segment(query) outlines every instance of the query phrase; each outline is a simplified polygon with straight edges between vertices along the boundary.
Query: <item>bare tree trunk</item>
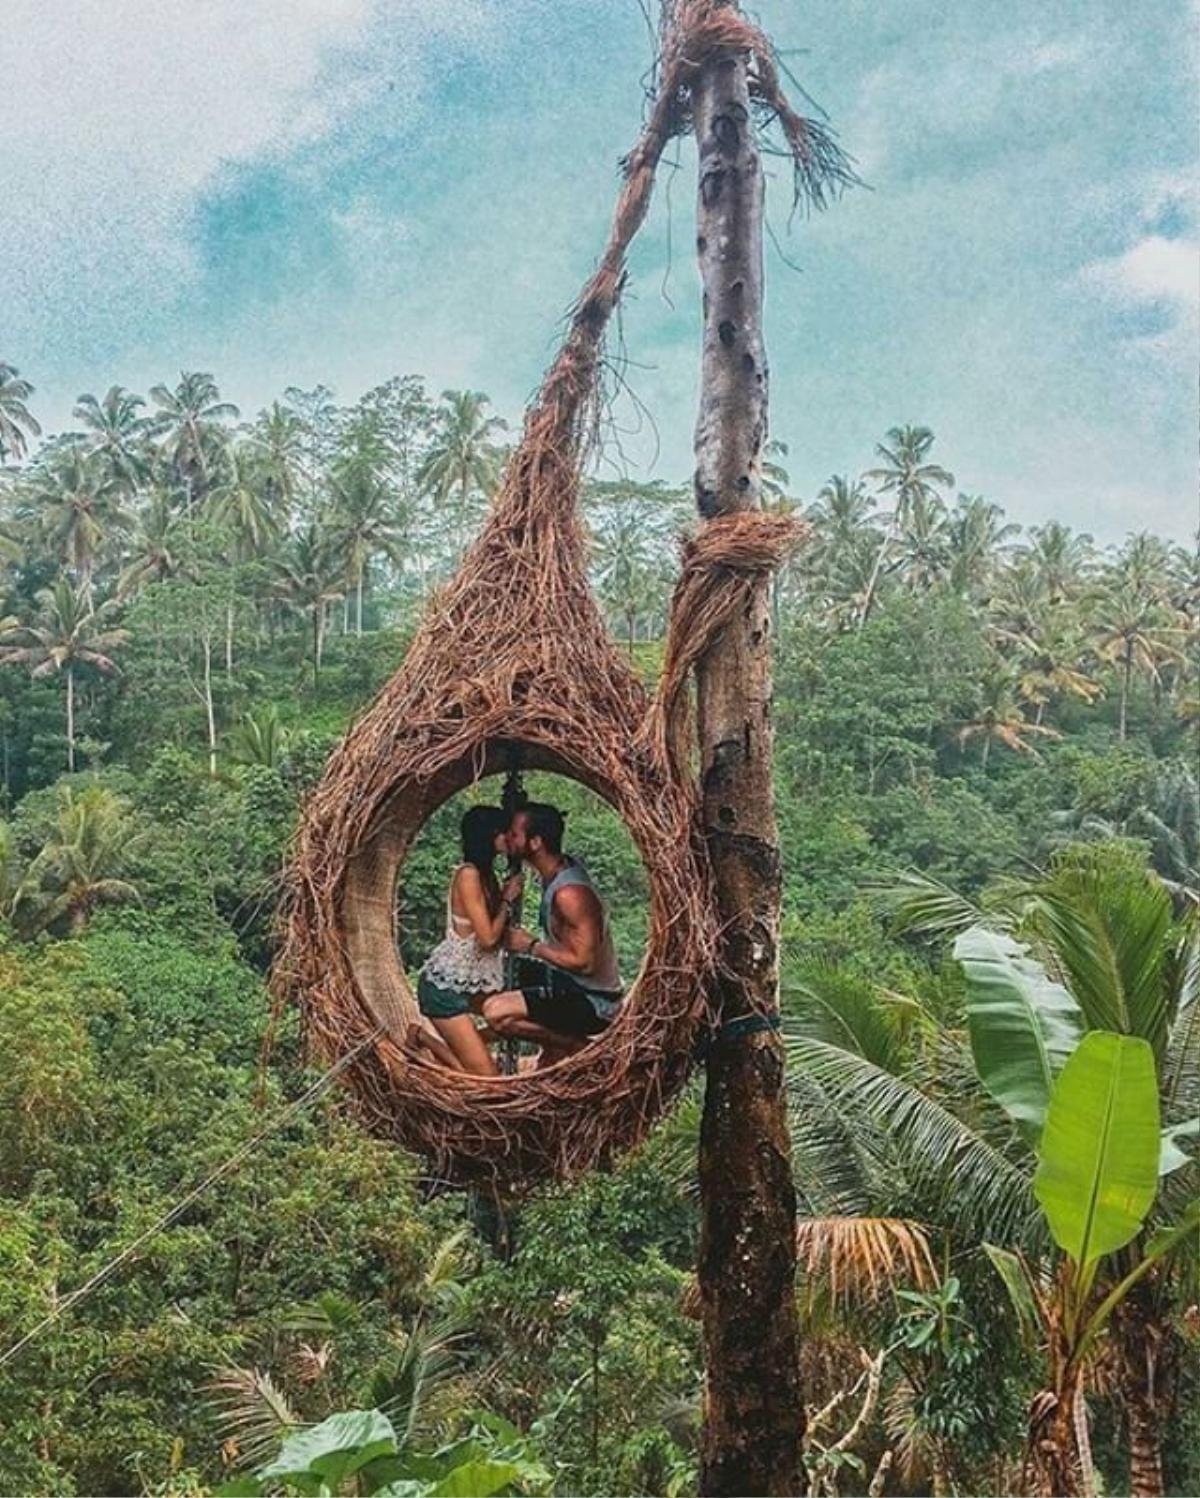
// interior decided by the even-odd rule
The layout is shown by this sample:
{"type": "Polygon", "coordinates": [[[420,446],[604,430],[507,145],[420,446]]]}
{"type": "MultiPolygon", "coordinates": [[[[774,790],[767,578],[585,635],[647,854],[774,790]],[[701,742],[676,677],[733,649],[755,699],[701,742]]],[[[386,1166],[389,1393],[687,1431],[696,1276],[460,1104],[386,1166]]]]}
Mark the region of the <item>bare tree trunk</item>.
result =
{"type": "Polygon", "coordinates": [[[860,632],[865,625],[874,602],[880,574],[885,557],[899,535],[898,510],[893,518],[877,551],[865,592],[857,628],[860,632]]]}
{"type": "Polygon", "coordinates": [[[363,606],[364,584],[365,564],[361,564],[358,570],[356,597],[356,636],[361,639],[363,631],[363,606]]]}
{"type": "Polygon", "coordinates": [[[1127,735],[1127,711],[1132,669],[1132,642],[1127,642],[1122,665],[1122,670],[1119,713],[1119,743],[1125,743],[1127,735]]]}
{"type": "MultiPolygon", "coordinates": [[[[720,1016],[723,1026],[709,1051],[699,1166],[702,1201],[699,1265],[706,1367],[706,1398],[699,1491],[709,1495],[792,1494],[803,1491],[803,1425],[795,1299],[795,1202],[783,1086],[783,1053],[777,1032],[752,1018],[777,1012],[780,864],[772,789],[771,667],[769,584],[763,580],[744,616],[731,625],[697,667],[704,826],[715,874],[723,932],[720,1016]]],[[[705,520],[759,506],[761,451],[766,435],[767,371],[761,331],[763,181],[750,115],[745,58],[727,54],[706,64],[693,90],[699,156],[698,251],[704,294],[704,325],[700,408],[695,439],[697,505],[705,520]]]]}
{"type": "Polygon", "coordinates": [[[217,772],[217,740],[212,678],[212,637],[206,630],[201,639],[204,664],[204,699],[206,714],[210,775],[215,777],[217,772]]]}

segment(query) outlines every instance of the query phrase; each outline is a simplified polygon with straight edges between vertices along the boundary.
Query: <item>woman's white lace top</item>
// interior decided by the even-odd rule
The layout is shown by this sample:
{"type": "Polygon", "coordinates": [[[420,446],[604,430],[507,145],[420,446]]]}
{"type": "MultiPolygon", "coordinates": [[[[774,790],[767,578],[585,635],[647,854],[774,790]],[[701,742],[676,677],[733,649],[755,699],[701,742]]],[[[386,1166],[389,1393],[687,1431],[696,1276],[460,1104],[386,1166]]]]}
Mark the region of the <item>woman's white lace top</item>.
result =
{"type": "Polygon", "coordinates": [[[447,904],[446,934],[443,939],[430,953],[422,969],[423,974],[439,987],[465,993],[492,993],[501,991],[504,986],[504,954],[501,948],[489,951],[480,946],[467,918],[454,915],[452,905],[453,878],[447,904]],[[466,932],[461,931],[459,926],[466,926],[466,932]]]}

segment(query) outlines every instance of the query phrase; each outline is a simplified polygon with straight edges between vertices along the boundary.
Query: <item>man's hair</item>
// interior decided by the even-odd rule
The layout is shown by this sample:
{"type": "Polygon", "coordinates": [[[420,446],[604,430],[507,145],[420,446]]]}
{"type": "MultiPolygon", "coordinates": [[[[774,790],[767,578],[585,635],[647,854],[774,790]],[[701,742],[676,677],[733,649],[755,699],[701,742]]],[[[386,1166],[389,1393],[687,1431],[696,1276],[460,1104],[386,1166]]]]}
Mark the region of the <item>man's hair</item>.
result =
{"type": "Polygon", "coordinates": [[[527,816],[526,837],[539,837],[547,850],[553,854],[561,854],[565,820],[565,814],[554,806],[544,803],[531,802],[519,809],[527,816]]]}

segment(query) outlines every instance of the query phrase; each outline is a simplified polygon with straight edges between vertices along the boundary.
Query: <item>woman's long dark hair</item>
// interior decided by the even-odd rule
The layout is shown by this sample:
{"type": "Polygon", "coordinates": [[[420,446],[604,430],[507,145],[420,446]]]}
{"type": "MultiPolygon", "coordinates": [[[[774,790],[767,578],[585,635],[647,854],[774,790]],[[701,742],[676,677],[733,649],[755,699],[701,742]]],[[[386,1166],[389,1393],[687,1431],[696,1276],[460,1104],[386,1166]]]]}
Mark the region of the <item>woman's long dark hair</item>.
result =
{"type": "Polygon", "coordinates": [[[487,805],[477,805],[468,809],[461,819],[460,830],[463,861],[473,866],[479,871],[489,914],[494,916],[499,909],[502,901],[501,889],[494,870],[496,836],[507,829],[508,818],[500,807],[487,805]]]}

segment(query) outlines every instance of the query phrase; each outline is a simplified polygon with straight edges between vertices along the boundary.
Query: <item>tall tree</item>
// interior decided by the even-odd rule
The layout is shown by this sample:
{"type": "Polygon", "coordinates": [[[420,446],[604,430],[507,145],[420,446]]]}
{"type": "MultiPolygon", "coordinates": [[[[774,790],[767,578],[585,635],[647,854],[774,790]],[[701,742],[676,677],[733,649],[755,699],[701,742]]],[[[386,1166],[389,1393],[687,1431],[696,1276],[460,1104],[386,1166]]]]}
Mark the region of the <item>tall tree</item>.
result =
{"type": "Polygon", "coordinates": [[[99,557],[113,533],[127,528],[130,518],[121,503],[121,490],[102,458],[73,447],[62,450],[33,487],[32,500],[39,507],[38,522],[47,541],[64,564],[73,571],[85,603],[91,605],[93,574],[99,557]]]}
{"type": "Polygon", "coordinates": [[[1019,548],[1018,555],[1028,560],[1035,575],[1052,603],[1077,596],[1087,580],[1093,557],[1093,543],[1091,535],[1075,532],[1058,521],[1051,521],[1029,530],[1029,540],[1019,548]]]}
{"type": "Polygon", "coordinates": [[[324,645],[326,607],[341,598],[345,589],[344,563],[328,527],[315,521],[291,537],[279,556],[271,559],[275,593],[287,606],[308,617],[312,633],[312,660],[314,686],[319,680],[324,645]]]}
{"type": "MultiPolygon", "coordinates": [[[[783,1087],[783,1055],[777,1032],[755,1020],[777,1012],[780,864],[772,787],[770,584],[764,577],[749,603],[696,667],[704,827],[713,866],[722,931],[722,959],[717,990],[720,1025],[708,1055],[700,1154],[701,1224],[699,1271],[707,1378],[700,1489],[705,1494],[790,1494],[801,1490],[804,1418],[794,1289],[796,1209],[783,1087]]],[[[762,332],[763,180],[751,115],[746,59],[730,53],[706,61],[691,92],[699,159],[697,228],[704,315],[700,408],[695,439],[697,505],[704,520],[759,506],[762,446],[766,431],[766,363],[762,332]]]]}
{"type": "Polygon", "coordinates": [[[399,562],[403,555],[404,529],[399,522],[391,490],[372,464],[359,454],[356,460],[343,465],[335,473],[332,483],[334,506],[330,520],[333,547],[342,553],[347,574],[355,590],[355,632],[361,638],[363,627],[363,604],[366,579],[371,562],[380,554],[399,562]]]}
{"type": "Polygon", "coordinates": [[[31,864],[13,899],[13,919],[31,934],[62,925],[70,936],[81,934],[97,907],[138,899],[138,889],[125,877],[137,839],[134,823],[121,799],[101,785],[90,785],[79,791],[66,784],[58,788],[57,816],[51,835],[31,864]]]}
{"type": "Polygon", "coordinates": [[[861,613],[881,536],[874,522],[875,501],[860,478],[834,474],[822,487],[805,516],[813,528],[813,540],[804,553],[801,564],[815,601],[824,609],[829,620],[840,629],[861,613]]]}
{"type": "Polygon", "coordinates": [[[224,453],[229,434],[225,423],[238,417],[238,407],[222,400],[217,384],[210,374],[199,372],[183,372],[174,391],[161,384],[152,387],[150,394],[160,413],[155,422],[155,429],[161,434],[164,453],[186,495],[185,507],[188,513],[214,482],[217,467],[224,453]]]}
{"type": "Polygon", "coordinates": [[[125,552],[124,565],[117,583],[117,596],[123,599],[148,584],[163,581],[175,575],[183,564],[184,537],[182,533],[183,522],[173,509],[166,493],[156,488],[151,494],[148,503],[138,516],[137,526],[125,552]]]}
{"type": "Polygon", "coordinates": [[[10,456],[20,460],[27,452],[27,437],[40,435],[40,425],[29,410],[28,402],[35,389],[28,380],[22,378],[16,368],[0,361],[0,465],[10,456]]]}
{"type": "Polygon", "coordinates": [[[130,494],[146,482],[151,467],[151,456],[147,440],[153,424],[149,418],[139,413],[145,401],[118,385],[112,385],[101,400],[90,394],[80,394],[73,413],[84,426],[83,442],[115,484],[130,494]]]}
{"type": "Polygon", "coordinates": [[[457,554],[464,549],[468,532],[483,501],[492,494],[500,474],[501,450],[495,438],[507,427],[502,418],[488,412],[489,398],[479,392],[446,390],[434,418],[432,438],[418,474],[418,480],[440,505],[448,508],[452,542],[457,554]]]}
{"type": "Polygon", "coordinates": [[[858,626],[865,624],[874,602],[880,575],[890,550],[901,533],[914,505],[919,502],[929,505],[938,497],[938,488],[953,486],[954,474],[928,459],[934,440],[934,433],[928,427],[907,425],[889,429],[886,442],[878,445],[876,451],[882,462],[881,466],[868,470],[866,477],[874,479],[881,493],[893,496],[894,504],[885,536],[879,547],[864,598],[858,626]]]}
{"type": "Polygon", "coordinates": [[[1119,687],[1118,740],[1123,743],[1127,737],[1129,697],[1135,670],[1157,683],[1160,679],[1160,668],[1166,661],[1179,659],[1184,631],[1175,614],[1156,592],[1149,591],[1118,572],[1111,587],[1099,596],[1091,630],[1099,657],[1117,667],[1119,687]]]}
{"type": "Polygon", "coordinates": [[[110,676],[117,670],[112,654],[128,640],[128,634],[110,624],[115,605],[111,600],[94,611],[81,590],[73,589],[66,579],[61,577],[52,590],[43,590],[39,595],[40,613],[33,623],[0,633],[0,664],[26,665],[35,679],[62,673],[65,685],[66,732],[68,751],[68,772],[75,772],[75,684],[77,667],[84,665],[110,676]]]}
{"type": "Polygon", "coordinates": [[[975,596],[991,583],[1002,548],[1019,530],[1018,525],[1005,523],[1002,507],[978,495],[959,494],[956,505],[949,517],[947,544],[949,555],[949,584],[956,593],[965,596],[975,596]]]}

